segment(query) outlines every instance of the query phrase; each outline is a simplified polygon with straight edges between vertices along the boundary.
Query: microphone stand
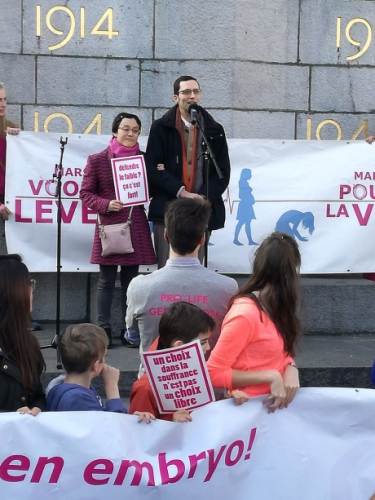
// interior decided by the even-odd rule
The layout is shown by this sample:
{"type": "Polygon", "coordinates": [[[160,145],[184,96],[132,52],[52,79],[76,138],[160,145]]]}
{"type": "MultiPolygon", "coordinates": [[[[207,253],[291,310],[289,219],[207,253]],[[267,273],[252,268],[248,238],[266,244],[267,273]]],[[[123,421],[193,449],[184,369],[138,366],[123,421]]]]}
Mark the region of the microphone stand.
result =
{"type": "Polygon", "coordinates": [[[51,347],[56,348],[57,362],[56,368],[61,371],[62,367],[59,345],[60,339],[60,303],[61,281],[61,181],[63,173],[63,169],[62,164],[64,152],[64,148],[68,141],[66,136],[65,142],[61,136],[60,139],[60,163],[55,165],[55,171],[53,175],[52,183],[56,182],[56,188],[55,195],[58,199],[57,220],[57,265],[56,263],[57,271],[57,280],[56,303],[56,333],[54,338],[51,343],[51,347]]]}
{"type": "MultiPolygon", "coordinates": [[[[217,162],[215,156],[200,124],[198,118],[191,121],[192,124],[197,126],[198,130],[200,130],[206,149],[202,154],[204,155],[205,173],[206,194],[205,195],[207,200],[209,201],[209,170],[210,160],[212,161],[216,169],[219,179],[223,179],[223,175],[217,162]]],[[[208,225],[205,232],[204,255],[204,267],[208,267],[208,250],[209,234],[208,225]]]]}

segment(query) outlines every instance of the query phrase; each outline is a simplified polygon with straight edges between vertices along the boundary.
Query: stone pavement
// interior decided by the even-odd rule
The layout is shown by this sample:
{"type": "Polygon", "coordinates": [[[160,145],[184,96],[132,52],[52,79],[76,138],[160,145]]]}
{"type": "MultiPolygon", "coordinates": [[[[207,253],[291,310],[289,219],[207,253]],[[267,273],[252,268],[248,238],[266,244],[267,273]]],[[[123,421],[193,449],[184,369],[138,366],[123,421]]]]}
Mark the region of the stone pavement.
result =
{"type": "MultiPolygon", "coordinates": [[[[307,387],[350,387],[371,388],[370,375],[371,366],[375,357],[375,334],[360,334],[358,335],[307,335],[302,338],[300,350],[295,357],[296,362],[300,369],[301,385],[307,387]]],[[[119,339],[115,337],[114,342],[115,347],[107,352],[106,362],[119,369],[121,373],[119,385],[121,397],[127,399],[133,382],[136,380],[139,363],[139,356],[138,349],[127,348],[121,345],[119,339]]],[[[43,349],[43,354],[48,368],[42,379],[44,385],[60,373],[56,368],[56,349],[43,349]]],[[[43,330],[34,332],[41,346],[49,345],[55,334],[55,323],[46,323],[41,325],[43,330]]],[[[104,397],[103,388],[99,377],[94,384],[98,389],[100,394],[104,397]]],[[[61,331],[68,325],[62,324],[61,331]]]]}

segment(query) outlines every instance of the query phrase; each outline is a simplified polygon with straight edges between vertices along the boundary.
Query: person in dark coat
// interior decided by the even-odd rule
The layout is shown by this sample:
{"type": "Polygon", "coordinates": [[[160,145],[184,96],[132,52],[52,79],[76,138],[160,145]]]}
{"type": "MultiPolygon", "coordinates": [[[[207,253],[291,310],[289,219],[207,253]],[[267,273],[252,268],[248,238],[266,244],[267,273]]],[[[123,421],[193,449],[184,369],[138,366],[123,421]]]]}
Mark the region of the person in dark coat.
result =
{"type": "Polygon", "coordinates": [[[35,287],[35,281],[30,279],[29,271],[18,254],[0,255],[0,412],[20,411],[35,416],[42,410],[46,409],[46,399],[40,381],[40,376],[45,367],[45,363],[37,340],[30,329],[30,315],[33,291],[35,287]]]}
{"type": "MultiPolygon", "coordinates": [[[[121,201],[116,199],[111,163],[111,158],[141,155],[138,140],[141,129],[141,122],[138,116],[124,112],[117,115],[112,125],[112,131],[113,137],[110,142],[109,147],[100,153],[89,156],[85,170],[79,197],[85,205],[99,213],[102,225],[109,225],[127,222],[131,207],[125,207],[121,201]]],[[[131,236],[134,253],[118,254],[103,257],[98,225],[96,224],[91,257],[90,262],[100,266],[100,273],[97,294],[98,323],[106,332],[109,339],[108,347],[112,347],[111,312],[112,299],[118,267],[121,266],[122,312],[122,320],[121,339],[123,344],[128,345],[125,336],[126,295],[129,283],[138,273],[138,265],[151,265],[157,262],[153,247],[148,223],[143,205],[134,206],[132,213],[131,236]]]]}
{"type": "MultiPolygon", "coordinates": [[[[197,126],[190,123],[189,106],[194,103],[199,104],[201,91],[198,81],[192,76],[182,76],[173,83],[174,94],[173,99],[176,105],[172,108],[161,118],[153,122],[151,127],[145,156],[148,179],[152,196],[149,211],[149,220],[153,222],[155,246],[159,268],[165,265],[169,251],[168,244],[164,239],[164,212],[166,203],[179,197],[197,198],[206,196],[206,188],[204,170],[204,158],[202,154],[206,148],[203,142],[202,135],[197,126]]],[[[209,232],[224,227],[225,217],[225,209],[222,196],[229,183],[230,173],[230,163],[227,143],[223,127],[203,108],[199,107],[198,118],[200,126],[202,127],[223,175],[221,180],[218,175],[214,164],[210,160],[209,169],[209,183],[208,198],[212,205],[212,215],[208,225],[209,232]]],[[[204,257],[201,252],[200,258],[204,257]]]]}

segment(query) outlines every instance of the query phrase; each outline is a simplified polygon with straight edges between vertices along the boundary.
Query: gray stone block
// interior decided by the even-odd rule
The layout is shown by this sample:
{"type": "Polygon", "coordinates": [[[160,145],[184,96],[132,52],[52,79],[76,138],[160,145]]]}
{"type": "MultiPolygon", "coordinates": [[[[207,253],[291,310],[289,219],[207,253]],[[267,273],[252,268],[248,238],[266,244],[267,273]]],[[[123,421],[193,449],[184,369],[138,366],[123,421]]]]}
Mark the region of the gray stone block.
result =
{"type": "Polygon", "coordinates": [[[295,110],[306,109],[308,102],[309,75],[307,67],[302,67],[283,65],[259,64],[239,62],[235,62],[234,65],[233,85],[232,89],[233,93],[232,106],[237,109],[261,110],[295,110]]]}
{"type": "Polygon", "coordinates": [[[11,105],[7,104],[6,114],[7,118],[13,122],[18,123],[21,127],[22,123],[21,110],[21,106],[19,105],[11,105]]]}
{"type": "Polygon", "coordinates": [[[102,134],[107,135],[111,134],[112,123],[116,115],[120,112],[125,111],[137,115],[141,119],[142,125],[142,135],[148,134],[152,119],[152,113],[150,109],[142,109],[120,105],[117,107],[99,107],[87,106],[83,107],[79,106],[24,106],[24,129],[29,130],[42,132],[46,131],[60,133],[67,133],[71,130],[72,133],[83,134],[93,124],[89,134],[102,134]],[[66,115],[66,118],[60,117],[51,117],[57,113],[66,115]]]}
{"type": "MultiPolygon", "coordinates": [[[[21,36],[22,14],[21,0],[0,0],[1,26],[0,53],[8,53],[17,54],[21,52],[21,36]]],[[[5,72],[0,78],[5,78],[6,74],[5,72]]]]}
{"type": "Polygon", "coordinates": [[[297,58],[298,24],[298,9],[294,0],[280,0],[270,3],[250,2],[246,0],[240,0],[229,2],[221,2],[219,8],[216,0],[207,0],[203,2],[195,0],[189,3],[181,3],[178,9],[170,2],[156,2],[155,19],[155,58],[184,59],[236,59],[262,61],[289,62],[296,62],[297,58]]]}
{"type": "Polygon", "coordinates": [[[37,104],[84,105],[91,105],[138,106],[139,84],[139,75],[138,60],[121,60],[109,59],[56,57],[40,56],[38,60],[37,104]]]}
{"type": "Polygon", "coordinates": [[[304,332],[311,334],[322,334],[375,333],[375,312],[373,306],[375,302],[375,283],[364,279],[343,279],[325,278],[321,279],[306,278],[302,279],[303,292],[301,319],[304,332]]]}
{"type": "Polygon", "coordinates": [[[336,0],[306,0],[301,2],[300,53],[300,62],[310,64],[335,64],[339,65],[354,64],[375,64],[375,51],[372,39],[367,50],[358,58],[351,60],[347,58],[358,54],[365,44],[368,37],[368,29],[363,22],[358,22],[358,18],[365,20],[373,29],[375,25],[375,7],[374,2],[353,0],[346,1],[336,0]],[[357,19],[350,29],[349,36],[355,41],[361,42],[359,47],[351,43],[346,36],[346,28],[353,19],[357,19]],[[341,26],[338,31],[337,18],[341,18],[341,26]],[[339,47],[337,47],[337,34],[338,42],[339,47]]]}
{"type": "MultiPolygon", "coordinates": [[[[61,290],[60,313],[61,321],[84,322],[87,318],[87,306],[88,282],[87,273],[61,273],[61,290]]],[[[56,273],[33,273],[32,277],[36,279],[37,285],[34,295],[33,302],[33,310],[32,315],[34,320],[41,321],[50,321],[56,319],[56,273]]]]}
{"type": "Polygon", "coordinates": [[[8,101],[14,104],[23,103],[31,104],[35,102],[35,60],[34,56],[0,54],[0,81],[4,81],[7,91],[7,97],[8,101]]]}
{"type": "Polygon", "coordinates": [[[320,67],[313,67],[311,78],[311,110],[325,112],[325,111],[364,112],[368,112],[374,110],[374,102],[372,92],[368,89],[373,89],[375,85],[375,68],[358,68],[320,67]]]}
{"type": "Polygon", "coordinates": [[[324,335],[307,335],[303,334],[294,358],[298,366],[302,368],[317,368],[356,367],[371,368],[374,362],[375,352],[375,335],[370,333],[364,334],[324,335]]]}
{"type": "Polygon", "coordinates": [[[135,57],[152,57],[153,3],[146,0],[140,0],[136,2],[129,0],[110,2],[95,2],[91,1],[75,2],[66,2],[66,5],[60,5],[54,0],[41,0],[37,2],[40,7],[40,15],[37,14],[37,9],[36,2],[24,2],[24,53],[84,56],[119,57],[124,58],[135,57]],[[116,34],[92,34],[93,29],[106,12],[105,18],[97,30],[118,32],[116,34]],[[62,35],[53,33],[47,23],[47,16],[51,27],[62,32],[62,35]],[[40,24],[40,36],[37,36],[37,20],[40,24]],[[110,15],[113,22],[111,30],[109,23],[110,15]],[[85,9],[82,17],[81,8],[85,9]]]}
{"type": "Polygon", "coordinates": [[[208,108],[233,108],[239,110],[257,110],[261,109],[290,110],[306,109],[308,104],[308,68],[284,65],[260,64],[246,62],[226,61],[214,61],[204,62],[195,60],[191,62],[161,61],[144,61],[141,68],[142,72],[141,89],[141,106],[171,107],[173,91],[172,87],[173,81],[181,75],[189,74],[197,78],[202,88],[201,104],[208,108]]]}
{"type": "Polygon", "coordinates": [[[295,119],[295,113],[274,112],[260,111],[248,111],[210,110],[209,111],[217,121],[223,125],[228,138],[249,139],[294,139],[295,119]]]}
{"type": "MultiPolygon", "coordinates": [[[[263,2],[259,0],[249,2],[248,0],[236,0],[236,16],[233,28],[235,31],[236,40],[235,49],[236,58],[247,60],[274,62],[297,62],[298,24],[298,8],[295,0],[278,0],[274,2],[263,2]]],[[[214,8],[217,9],[216,4],[214,8]]]]}
{"type": "Polygon", "coordinates": [[[156,108],[154,112],[154,118],[155,120],[161,117],[167,112],[169,108],[156,108]]]}
{"type": "Polygon", "coordinates": [[[232,101],[232,93],[234,73],[233,72],[233,63],[229,61],[164,61],[146,60],[141,63],[141,107],[163,107],[168,108],[173,105],[173,83],[180,75],[189,75],[197,78],[202,88],[201,103],[204,107],[217,107],[228,108],[233,106],[232,101]]]}
{"type": "Polygon", "coordinates": [[[207,0],[203,2],[195,0],[190,3],[181,3],[178,8],[172,8],[171,2],[156,2],[155,19],[155,58],[184,59],[196,59],[197,55],[201,59],[227,59],[231,58],[235,50],[236,40],[234,26],[234,21],[236,17],[236,2],[223,2],[218,10],[216,0],[207,0]]]}
{"type": "Polygon", "coordinates": [[[324,368],[304,368],[300,369],[300,383],[301,387],[336,387],[359,388],[373,388],[370,378],[371,369],[363,367],[346,367],[324,368]]]}
{"type": "Polygon", "coordinates": [[[323,114],[321,113],[314,114],[302,113],[298,113],[297,118],[297,139],[307,140],[308,139],[314,140],[318,139],[327,140],[335,140],[339,139],[346,140],[364,140],[367,136],[375,134],[375,116],[371,114],[328,113],[323,114]]]}

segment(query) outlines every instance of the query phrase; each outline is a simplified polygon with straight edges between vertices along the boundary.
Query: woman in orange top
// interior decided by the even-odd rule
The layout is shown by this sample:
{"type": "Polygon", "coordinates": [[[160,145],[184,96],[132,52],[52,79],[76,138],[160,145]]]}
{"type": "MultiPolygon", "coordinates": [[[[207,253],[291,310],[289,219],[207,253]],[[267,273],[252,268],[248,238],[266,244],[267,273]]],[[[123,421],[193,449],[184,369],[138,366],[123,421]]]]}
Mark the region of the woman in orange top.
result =
{"type": "Polygon", "coordinates": [[[230,309],[223,322],[220,337],[207,363],[208,368],[214,387],[224,387],[231,390],[240,388],[250,396],[268,395],[263,401],[268,407],[268,412],[286,408],[293,399],[299,387],[298,370],[293,360],[294,347],[301,333],[300,323],[296,310],[299,293],[299,277],[298,272],[301,260],[297,244],[294,239],[285,233],[275,232],[264,240],[256,252],[253,267],[253,273],[248,281],[230,301],[230,309]]]}

